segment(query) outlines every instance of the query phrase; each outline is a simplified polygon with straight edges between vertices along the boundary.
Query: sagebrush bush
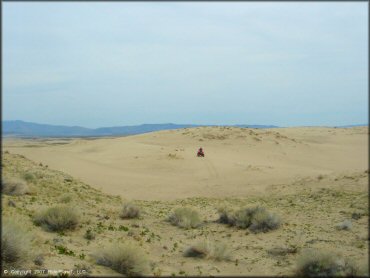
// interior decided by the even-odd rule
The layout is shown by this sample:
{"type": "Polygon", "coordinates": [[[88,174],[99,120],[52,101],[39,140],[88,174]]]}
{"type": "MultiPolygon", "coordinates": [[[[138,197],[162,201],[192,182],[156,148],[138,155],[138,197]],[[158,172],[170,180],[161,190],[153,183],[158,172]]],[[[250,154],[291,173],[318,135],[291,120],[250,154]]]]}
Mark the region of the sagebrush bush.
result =
{"type": "Polygon", "coordinates": [[[65,206],[56,206],[49,208],[45,209],[40,212],[35,214],[34,219],[35,225],[39,225],[48,231],[58,231],[71,230],[75,229],[79,222],[79,215],[74,208],[65,206]]]}
{"type": "Polygon", "coordinates": [[[265,208],[258,206],[254,207],[240,209],[236,211],[228,211],[225,209],[219,209],[219,218],[218,222],[225,224],[229,224],[231,226],[235,226],[242,229],[248,229],[256,233],[261,232],[265,232],[276,229],[280,226],[280,219],[275,215],[269,212],[265,208]]]}
{"type": "Polygon", "coordinates": [[[188,208],[178,208],[174,210],[174,212],[168,217],[168,221],[172,224],[179,227],[187,229],[192,228],[196,228],[200,226],[201,224],[199,213],[195,210],[188,208]]]}
{"type": "Polygon", "coordinates": [[[30,245],[31,238],[30,234],[25,231],[22,227],[13,220],[7,219],[3,219],[2,224],[1,254],[2,264],[4,269],[18,268],[22,267],[22,264],[26,262],[30,255],[29,251],[31,250],[30,245]]]}
{"type": "Polygon", "coordinates": [[[141,212],[139,207],[131,203],[124,203],[123,206],[122,210],[120,214],[120,217],[124,219],[138,218],[140,216],[141,212]]]}
{"type": "Polygon", "coordinates": [[[144,275],[148,270],[149,264],[147,258],[143,252],[137,247],[133,245],[129,244],[124,244],[121,243],[117,244],[113,244],[107,247],[95,254],[96,262],[97,264],[109,267],[114,270],[122,274],[129,276],[137,276],[144,275]]]}
{"type": "Polygon", "coordinates": [[[7,178],[3,177],[2,180],[2,193],[8,195],[21,195],[25,194],[29,192],[29,190],[28,186],[24,180],[17,178],[7,178]]]}
{"type": "Polygon", "coordinates": [[[297,268],[296,273],[298,276],[311,277],[323,277],[344,276],[351,277],[359,275],[359,268],[350,261],[330,252],[325,252],[317,250],[310,249],[304,251],[297,261],[297,268]]]}
{"type": "Polygon", "coordinates": [[[275,215],[264,210],[263,211],[259,211],[253,214],[251,224],[249,228],[252,232],[256,233],[261,232],[265,232],[279,228],[280,224],[280,220],[278,216],[275,215]]]}
{"type": "Polygon", "coordinates": [[[250,227],[252,223],[253,217],[257,214],[265,213],[266,210],[262,207],[258,206],[254,207],[241,209],[235,212],[233,216],[231,218],[232,223],[231,224],[240,228],[245,229],[250,227]]]}
{"type": "Polygon", "coordinates": [[[185,250],[184,255],[186,257],[195,257],[208,259],[212,259],[220,261],[222,260],[226,260],[226,261],[231,259],[231,253],[228,247],[225,243],[213,242],[207,240],[205,241],[201,241],[192,246],[189,247],[185,250]]]}

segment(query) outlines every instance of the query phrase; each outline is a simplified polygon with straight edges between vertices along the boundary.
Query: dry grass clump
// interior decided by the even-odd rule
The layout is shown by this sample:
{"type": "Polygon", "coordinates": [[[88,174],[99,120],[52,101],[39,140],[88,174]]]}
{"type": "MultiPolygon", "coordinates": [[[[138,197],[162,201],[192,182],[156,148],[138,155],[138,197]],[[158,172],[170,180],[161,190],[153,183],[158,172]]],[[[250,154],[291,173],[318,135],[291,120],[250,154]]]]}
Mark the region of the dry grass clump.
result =
{"type": "Polygon", "coordinates": [[[356,266],[350,261],[330,252],[324,252],[322,251],[309,249],[304,252],[298,260],[297,265],[296,276],[313,277],[322,277],[345,276],[350,277],[357,276],[360,274],[357,266],[356,266]]]}
{"type": "Polygon", "coordinates": [[[15,220],[3,219],[2,228],[1,253],[2,263],[3,269],[9,269],[22,267],[22,264],[27,261],[29,255],[31,236],[18,224],[16,224],[15,220]]]}
{"type": "Polygon", "coordinates": [[[113,244],[109,246],[98,252],[95,256],[97,264],[109,267],[114,270],[122,274],[129,276],[139,276],[145,274],[148,270],[149,263],[146,257],[142,251],[137,247],[130,244],[121,244],[113,244]]]}
{"type": "Polygon", "coordinates": [[[168,217],[168,221],[172,224],[179,227],[187,229],[200,227],[201,223],[200,217],[198,212],[192,209],[188,208],[178,208],[174,210],[174,212],[168,217]]]}
{"type": "Polygon", "coordinates": [[[139,207],[131,203],[126,203],[122,205],[124,206],[123,207],[120,216],[121,218],[126,219],[138,218],[140,215],[141,214],[140,209],[139,207]]]}
{"type": "Polygon", "coordinates": [[[29,192],[29,190],[28,186],[24,180],[17,178],[7,178],[3,177],[2,182],[2,193],[8,195],[21,195],[25,194],[29,192]]]}
{"type": "Polygon", "coordinates": [[[72,194],[66,193],[64,194],[59,197],[59,201],[62,203],[68,203],[72,201],[72,194]]]}
{"type": "Polygon", "coordinates": [[[209,259],[213,259],[218,261],[222,261],[223,260],[227,261],[231,259],[231,253],[228,247],[225,243],[213,242],[211,242],[207,240],[208,241],[201,241],[185,250],[184,255],[186,257],[193,257],[209,259]]]}
{"type": "Polygon", "coordinates": [[[62,206],[57,206],[45,209],[34,216],[34,221],[36,225],[39,225],[48,231],[58,231],[71,230],[75,229],[79,221],[79,214],[72,207],[62,206]]]}
{"type": "Polygon", "coordinates": [[[265,208],[258,206],[255,207],[247,208],[240,209],[234,212],[230,212],[223,208],[219,209],[219,222],[233,226],[243,229],[249,229],[255,233],[261,232],[265,232],[279,228],[281,222],[278,216],[269,212],[265,208]]]}

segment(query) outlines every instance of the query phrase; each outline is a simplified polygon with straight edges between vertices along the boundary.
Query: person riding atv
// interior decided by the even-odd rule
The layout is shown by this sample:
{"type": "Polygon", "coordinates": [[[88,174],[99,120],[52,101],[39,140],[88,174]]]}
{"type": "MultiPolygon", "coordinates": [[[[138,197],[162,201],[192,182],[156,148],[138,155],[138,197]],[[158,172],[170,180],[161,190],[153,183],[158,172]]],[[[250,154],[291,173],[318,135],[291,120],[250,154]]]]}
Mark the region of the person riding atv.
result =
{"type": "Polygon", "coordinates": [[[202,148],[203,147],[199,148],[198,153],[197,151],[197,156],[200,157],[204,157],[205,156],[202,148]]]}

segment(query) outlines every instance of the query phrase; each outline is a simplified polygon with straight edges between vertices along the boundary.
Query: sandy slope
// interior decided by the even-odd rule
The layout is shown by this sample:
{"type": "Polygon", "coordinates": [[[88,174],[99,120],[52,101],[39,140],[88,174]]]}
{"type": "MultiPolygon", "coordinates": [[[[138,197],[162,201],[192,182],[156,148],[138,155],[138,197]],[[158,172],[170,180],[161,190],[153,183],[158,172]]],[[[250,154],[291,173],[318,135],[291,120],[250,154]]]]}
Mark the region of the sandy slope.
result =
{"type": "Polygon", "coordinates": [[[143,200],[170,200],[189,197],[232,197],[263,193],[273,185],[290,183],[303,178],[324,175],[342,174],[366,170],[368,166],[368,127],[360,127],[343,129],[337,128],[310,128],[252,129],[207,127],[157,132],[134,136],[91,140],[80,139],[68,140],[4,140],[4,150],[23,155],[32,160],[46,164],[51,168],[66,172],[99,189],[106,193],[120,195],[125,198],[143,200]],[[201,145],[205,150],[206,158],[198,158],[194,155],[201,145]]]}
{"type": "Polygon", "coordinates": [[[368,270],[369,227],[368,222],[368,127],[344,129],[308,128],[268,129],[264,130],[228,128],[201,128],[159,132],[129,137],[91,140],[80,139],[28,140],[6,139],[3,143],[2,172],[5,177],[23,177],[28,174],[34,177],[28,183],[30,190],[28,194],[17,196],[2,195],[2,219],[17,219],[33,236],[28,260],[23,265],[23,269],[89,269],[92,275],[119,275],[114,270],[97,264],[93,255],[109,243],[132,242],[149,257],[150,269],[146,274],[155,276],[242,275],[256,276],[261,275],[287,276],[295,273],[297,260],[307,247],[342,255],[368,270]],[[281,217],[281,225],[277,230],[256,234],[218,223],[217,208],[235,209],[261,205],[281,217]],[[76,230],[59,233],[48,232],[33,223],[33,216],[41,209],[59,204],[65,194],[72,198],[67,204],[81,213],[80,223],[76,230]],[[226,243],[232,253],[231,261],[217,261],[184,257],[183,252],[188,246],[203,240],[226,243]],[[198,210],[203,224],[197,229],[183,230],[165,221],[173,209],[185,206],[198,210]],[[119,217],[122,205],[128,199],[135,199],[134,203],[140,207],[143,216],[138,219],[123,219],[119,217]],[[353,226],[351,230],[338,230],[335,226],[349,219],[353,226]],[[73,255],[60,254],[54,246],[59,245],[73,251],[73,255]],[[205,159],[195,157],[195,152],[200,145],[205,149],[206,155],[205,159]],[[272,253],[277,248],[293,248],[296,252],[281,254],[272,253]],[[45,259],[42,266],[35,265],[31,260],[40,255],[45,259]],[[89,229],[96,234],[96,239],[88,240],[83,237],[89,229]]]}
{"type": "Polygon", "coordinates": [[[320,178],[305,178],[289,184],[269,186],[268,193],[260,196],[249,196],[234,198],[191,198],[172,201],[134,201],[140,208],[143,216],[138,219],[123,219],[119,217],[124,199],[103,193],[61,172],[42,166],[19,155],[10,154],[5,152],[2,157],[2,170],[5,177],[22,177],[26,174],[35,177],[27,183],[30,188],[29,194],[17,196],[2,195],[2,219],[16,219],[32,236],[31,246],[27,250],[27,259],[22,265],[22,269],[47,269],[51,270],[66,269],[89,270],[95,277],[104,275],[115,276],[120,275],[111,269],[97,264],[94,255],[111,242],[115,244],[124,242],[134,244],[138,251],[145,252],[148,258],[149,271],[143,274],[151,276],[218,276],[290,276],[295,274],[297,261],[306,248],[329,251],[332,255],[339,254],[355,262],[356,266],[364,270],[368,269],[369,228],[368,223],[368,171],[354,172],[344,175],[324,176],[320,178]],[[282,225],[277,230],[256,234],[218,223],[217,207],[235,208],[257,206],[262,206],[281,217],[282,225]],[[70,196],[71,200],[64,205],[72,207],[81,214],[80,223],[75,230],[61,233],[49,232],[34,224],[33,216],[42,209],[51,207],[62,202],[64,196],[70,196]],[[189,258],[184,257],[183,253],[190,245],[203,240],[226,243],[231,253],[231,259],[227,261],[215,261],[211,259],[189,258]],[[185,230],[171,225],[166,219],[173,209],[186,206],[198,211],[203,222],[201,226],[196,229],[185,230]],[[336,225],[347,219],[353,224],[352,230],[336,230],[336,225]],[[32,262],[37,255],[45,259],[41,267],[32,262]],[[84,236],[89,229],[97,236],[92,240],[87,240],[84,236]],[[277,253],[271,252],[277,248],[297,250],[293,252],[277,253]],[[56,249],[57,245],[69,250],[72,254],[62,254],[56,249]],[[354,212],[360,217],[354,218],[354,212]]]}

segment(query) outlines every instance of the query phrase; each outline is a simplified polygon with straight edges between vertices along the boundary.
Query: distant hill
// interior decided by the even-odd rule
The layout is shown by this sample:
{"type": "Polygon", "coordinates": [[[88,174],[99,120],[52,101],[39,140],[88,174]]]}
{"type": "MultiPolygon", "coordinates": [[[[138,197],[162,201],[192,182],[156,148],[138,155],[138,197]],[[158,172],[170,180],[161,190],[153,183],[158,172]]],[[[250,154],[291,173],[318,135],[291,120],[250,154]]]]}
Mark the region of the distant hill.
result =
{"type": "Polygon", "coordinates": [[[335,126],[337,128],[346,128],[355,127],[368,126],[368,124],[356,124],[352,125],[349,125],[335,126]]]}
{"type": "MultiPolygon", "coordinates": [[[[94,129],[86,128],[78,126],[66,126],[42,124],[27,122],[19,120],[13,121],[2,121],[2,136],[31,137],[89,137],[112,136],[119,136],[139,134],[151,132],[155,131],[176,129],[185,128],[205,126],[205,125],[179,124],[168,123],[164,124],[145,124],[134,126],[103,127],[94,129]]],[[[222,125],[225,126],[229,126],[245,128],[275,128],[278,126],[268,125],[222,125]]],[[[215,126],[217,125],[206,125],[208,126],[215,126]]]]}

